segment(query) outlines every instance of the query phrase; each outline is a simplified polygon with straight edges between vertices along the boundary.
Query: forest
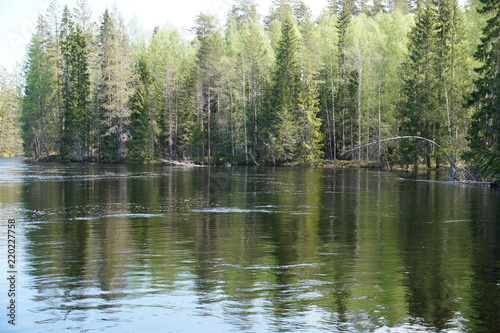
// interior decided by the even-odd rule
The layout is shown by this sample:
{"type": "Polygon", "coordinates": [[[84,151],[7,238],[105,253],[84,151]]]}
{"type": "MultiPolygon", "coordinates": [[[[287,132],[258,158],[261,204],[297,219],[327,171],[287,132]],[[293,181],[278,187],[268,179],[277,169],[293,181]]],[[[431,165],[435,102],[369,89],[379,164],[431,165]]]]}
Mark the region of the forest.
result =
{"type": "Polygon", "coordinates": [[[264,165],[317,165],[339,160],[378,161],[387,165],[399,165],[407,168],[436,167],[453,162],[481,170],[484,177],[498,179],[500,172],[500,5],[499,0],[471,0],[461,5],[455,0],[330,0],[318,18],[313,16],[305,1],[299,0],[274,0],[267,16],[261,16],[255,0],[236,0],[225,21],[220,23],[216,17],[199,13],[189,34],[167,25],[147,32],[137,21],[125,22],[117,6],[105,11],[97,21],[92,20],[92,11],[86,0],[79,0],[72,10],[53,1],[45,13],[40,14],[20,74],[0,69],[0,156],[26,155],[35,161],[152,162],[160,159],[188,161],[201,164],[264,165]],[[404,140],[381,141],[398,136],[410,137],[404,140]],[[422,137],[439,144],[435,145],[411,137],[422,137]]]}

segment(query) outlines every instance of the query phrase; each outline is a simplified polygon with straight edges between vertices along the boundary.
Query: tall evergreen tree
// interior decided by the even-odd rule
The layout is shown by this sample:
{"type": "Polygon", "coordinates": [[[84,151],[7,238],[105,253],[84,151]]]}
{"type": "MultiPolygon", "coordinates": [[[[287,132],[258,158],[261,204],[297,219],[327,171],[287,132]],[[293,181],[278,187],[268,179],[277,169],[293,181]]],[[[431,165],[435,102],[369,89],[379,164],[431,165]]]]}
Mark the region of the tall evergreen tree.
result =
{"type": "Polygon", "coordinates": [[[148,68],[148,64],[142,56],[135,67],[139,78],[139,84],[135,92],[130,101],[131,112],[130,127],[130,134],[131,138],[128,144],[129,148],[129,152],[128,156],[130,160],[141,162],[150,162],[154,159],[156,135],[156,124],[155,120],[152,116],[152,110],[154,107],[154,96],[151,92],[153,80],[148,68]]]}
{"type": "MultiPolygon", "coordinates": [[[[269,16],[261,23],[255,0],[238,0],[228,16],[224,32],[213,17],[203,15],[197,16],[194,41],[187,40],[175,29],[156,29],[149,41],[138,28],[131,33],[131,44],[120,16],[107,10],[101,18],[99,29],[92,20],[86,0],[79,0],[73,13],[66,7],[61,13],[55,0],[40,21],[29,49],[25,70],[25,93],[23,99],[23,128],[26,150],[35,159],[42,159],[58,152],[62,160],[84,160],[94,156],[103,161],[119,161],[126,157],[147,161],[156,156],[189,157],[201,162],[253,163],[257,158],[278,163],[314,163],[323,153],[330,159],[340,158],[346,149],[366,141],[399,134],[424,136],[439,142],[457,157],[463,151],[465,130],[469,120],[461,95],[468,92],[471,78],[469,51],[478,34],[469,28],[467,37],[456,0],[437,0],[420,3],[416,25],[409,35],[410,43],[404,42],[413,16],[400,13],[403,5],[412,7],[415,1],[393,0],[371,2],[363,0],[329,1],[329,7],[317,22],[312,20],[310,11],[302,0],[275,0],[269,16]],[[397,72],[401,59],[405,59],[401,72],[397,72]],[[382,7],[395,12],[384,14],[382,7]],[[138,150],[141,145],[147,145],[148,149],[138,150]],[[135,73],[131,63],[138,63],[135,73]]],[[[471,147],[493,152],[496,116],[489,106],[497,73],[491,70],[496,47],[496,22],[490,20],[480,61],[485,61],[472,103],[477,109],[474,125],[470,131],[471,147]]],[[[399,152],[410,163],[441,157],[432,146],[406,141],[399,152]]],[[[484,16],[495,16],[496,2],[481,0],[486,4],[484,16]]],[[[364,149],[360,157],[374,157],[364,149]]]]}
{"type": "MultiPolygon", "coordinates": [[[[409,57],[405,65],[404,84],[404,93],[405,99],[401,105],[402,125],[402,133],[406,135],[419,135],[433,140],[445,147],[452,153],[448,156],[457,157],[464,145],[458,140],[458,133],[463,133],[468,121],[468,116],[463,106],[465,102],[463,96],[468,90],[470,62],[464,52],[467,48],[464,39],[464,34],[457,2],[453,0],[440,0],[435,2],[430,2],[425,5],[419,4],[416,20],[416,25],[410,34],[409,57]]],[[[416,166],[418,162],[418,157],[424,157],[428,168],[431,166],[430,160],[433,155],[439,168],[443,153],[435,150],[434,146],[426,145],[423,150],[419,148],[420,143],[403,143],[404,154],[411,157],[416,166]]]]}
{"type": "Polygon", "coordinates": [[[299,54],[299,33],[294,20],[289,13],[283,22],[281,39],[279,43],[276,57],[276,61],[269,101],[269,114],[266,120],[268,138],[267,142],[268,150],[267,155],[268,159],[272,159],[274,163],[290,162],[296,157],[298,140],[298,130],[296,122],[298,111],[299,96],[301,89],[301,72],[299,54]]]}
{"type": "Polygon", "coordinates": [[[472,69],[471,62],[466,52],[470,49],[466,42],[465,35],[465,29],[463,21],[463,17],[456,0],[439,0],[437,3],[438,8],[437,43],[437,55],[439,59],[437,65],[437,73],[439,81],[439,107],[444,126],[441,133],[443,145],[447,147],[454,158],[458,158],[460,152],[463,152],[465,148],[465,132],[468,127],[470,118],[464,106],[466,103],[465,97],[471,88],[470,80],[472,69]]]}
{"type": "Polygon", "coordinates": [[[40,15],[38,19],[37,28],[28,47],[27,58],[24,71],[25,83],[22,118],[23,124],[23,136],[25,147],[25,152],[30,155],[33,160],[48,159],[50,155],[58,151],[57,144],[59,133],[58,127],[59,121],[59,111],[55,100],[57,88],[57,73],[55,72],[54,59],[49,56],[48,49],[52,38],[46,21],[44,17],[40,15]]]}
{"type": "Polygon", "coordinates": [[[103,15],[98,38],[99,44],[100,76],[97,84],[99,92],[98,99],[98,107],[100,119],[99,159],[110,162],[122,161],[126,153],[126,142],[128,139],[128,134],[127,129],[130,115],[130,111],[128,102],[132,92],[133,73],[132,71],[128,40],[121,18],[116,12],[112,15],[107,9],[103,15]]]}
{"type": "Polygon", "coordinates": [[[474,156],[486,158],[485,171],[486,174],[490,173],[495,174],[498,182],[500,166],[500,2],[496,0],[480,0],[483,5],[481,12],[490,16],[485,27],[484,27],[482,39],[476,53],[476,58],[481,61],[482,66],[476,70],[479,76],[475,81],[475,88],[470,98],[470,105],[474,106],[475,110],[469,132],[470,148],[471,146],[474,156]]]}
{"type": "Polygon", "coordinates": [[[91,144],[89,135],[91,120],[89,99],[90,93],[90,79],[87,62],[88,58],[86,41],[80,26],[75,27],[70,17],[68,8],[66,7],[63,14],[63,24],[62,35],[60,39],[64,62],[63,79],[63,112],[62,129],[60,149],[60,158],[64,161],[73,160],[82,161],[90,156],[91,144]]]}
{"type": "Polygon", "coordinates": [[[354,93],[353,88],[353,76],[352,69],[348,61],[349,32],[352,16],[351,9],[345,1],[342,5],[342,11],[338,17],[337,28],[338,32],[337,71],[336,80],[338,87],[335,102],[335,109],[338,115],[335,117],[337,120],[337,132],[338,140],[335,140],[338,144],[341,150],[345,150],[346,147],[353,144],[353,124],[355,109],[352,97],[354,93]]]}
{"type": "MultiPolygon", "coordinates": [[[[401,134],[420,136],[435,140],[436,134],[443,128],[438,112],[438,80],[436,67],[438,59],[436,46],[437,38],[437,14],[435,8],[428,2],[425,6],[420,2],[416,17],[416,24],[410,33],[409,53],[408,60],[404,63],[403,72],[404,85],[403,89],[404,99],[400,105],[401,119],[401,134]]],[[[428,168],[430,168],[431,147],[426,143],[424,148],[420,147],[421,143],[408,142],[404,141],[402,147],[403,163],[407,164],[413,162],[414,166],[418,167],[418,157],[425,157],[428,168]]]]}

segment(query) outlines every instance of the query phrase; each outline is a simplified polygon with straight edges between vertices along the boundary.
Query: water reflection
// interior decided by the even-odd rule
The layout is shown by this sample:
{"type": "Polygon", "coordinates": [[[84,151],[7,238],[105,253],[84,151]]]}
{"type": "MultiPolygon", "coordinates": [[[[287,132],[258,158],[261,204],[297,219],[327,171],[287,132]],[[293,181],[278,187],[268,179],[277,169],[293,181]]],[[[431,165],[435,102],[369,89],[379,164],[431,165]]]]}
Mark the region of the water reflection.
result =
{"type": "Polygon", "coordinates": [[[133,331],[137,329],[197,331],[261,331],[388,332],[398,327],[406,331],[500,332],[499,293],[500,252],[499,247],[500,195],[485,188],[413,180],[406,174],[361,170],[278,168],[197,168],[187,169],[159,166],[46,165],[26,166],[16,164],[24,173],[24,178],[13,184],[0,186],[1,210],[5,211],[22,202],[19,219],[25,224],[26,282],[22,290],[30,315],[23,319],[28,331],[77,329],[117,331],[133,331]]]}

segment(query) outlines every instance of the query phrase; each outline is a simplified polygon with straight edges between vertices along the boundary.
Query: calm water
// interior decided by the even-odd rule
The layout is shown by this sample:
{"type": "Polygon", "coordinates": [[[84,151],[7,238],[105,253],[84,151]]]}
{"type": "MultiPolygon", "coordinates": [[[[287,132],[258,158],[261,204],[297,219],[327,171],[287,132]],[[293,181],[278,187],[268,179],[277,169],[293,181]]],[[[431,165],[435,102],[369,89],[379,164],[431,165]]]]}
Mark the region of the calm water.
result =
{"type": "Polygon", "coordinates": [[[494,332],[500,332],[500,193],[485,187],[431,181],[405,173],[365,170],[281,168],[180,168],[164,166],[25,164],[15,159],[0,159],[0,310],[0,332],[54,332],[73,331],[96,332],[494,332]],[[17,246],[16,327],[7,324],[7,219],[17,220],[17,246]]]}

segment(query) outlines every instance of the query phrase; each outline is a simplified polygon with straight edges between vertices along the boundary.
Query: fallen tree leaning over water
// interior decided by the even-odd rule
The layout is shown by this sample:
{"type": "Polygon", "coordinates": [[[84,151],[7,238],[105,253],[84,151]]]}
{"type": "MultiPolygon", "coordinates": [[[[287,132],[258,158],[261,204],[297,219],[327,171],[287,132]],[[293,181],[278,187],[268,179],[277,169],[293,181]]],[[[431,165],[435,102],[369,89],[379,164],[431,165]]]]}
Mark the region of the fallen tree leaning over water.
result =
{"type": "Polygon", "coordinates": [[[430,139],[418,136],[399,136],[390,138],[378,140],[357,146],[341,153],[341,156],[365,148],[385,142],[406,139],[412,139],[425,141],[430,143],[441,149],[445,153],[450,165],[450,169],[448,173],[448,179],[454,181],[479,183],[488,183],[493,187],[500,187],[500,155],[485,151],[480,152],[482,156],[477,172],[475,172],[469,169],[461,167],[457,167],[455,160],[441,145],[430,139]],[[491,182],[483,182],[483,176],[491,175],[493,178],[491,182]]]}
{"type": "Polygon", "coordinates": [[[430,139],[424,137],[416,136],[399,136],[395,137],[377,140],[369,143],[363,144],[342,152],[340,156],[365,148],[382,143],[390,141],[401,140],[405,139],[406,140],[420,140],[428,142],[441,149],[445,154],[448,160],[450,165],[450,169],[449,178],[455,180],[460,180],[466,174],[472,175],[466,169],[462,168],[457,168],[455,160],[443,147],[434,141],[430,139]]]}
{"type": "Polygon", "coordinates": [[[200,167],[203,165],[196,164],[190,161],[185,160],[183,161],[172,160],[160,159],[159,161],[163,164],[169,165],[171,166],[190,167],[200,167]]]}

